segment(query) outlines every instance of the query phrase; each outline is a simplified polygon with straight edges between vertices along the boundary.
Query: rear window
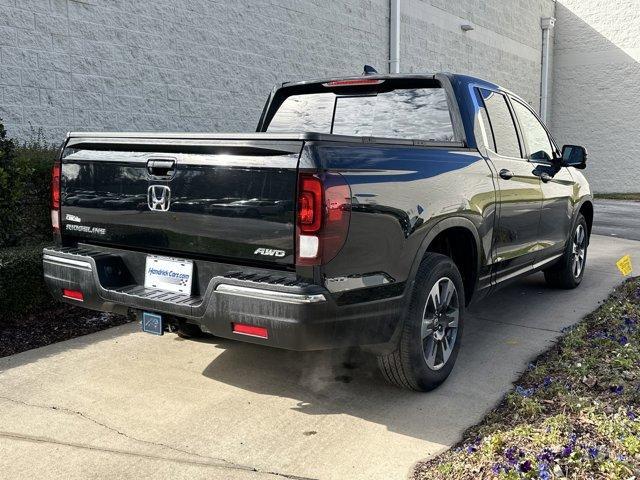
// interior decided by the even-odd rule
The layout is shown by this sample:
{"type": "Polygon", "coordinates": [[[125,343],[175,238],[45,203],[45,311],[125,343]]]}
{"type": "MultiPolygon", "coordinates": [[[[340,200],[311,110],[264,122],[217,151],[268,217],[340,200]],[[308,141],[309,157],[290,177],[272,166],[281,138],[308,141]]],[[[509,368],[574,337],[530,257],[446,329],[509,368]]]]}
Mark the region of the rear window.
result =
{"type": "Polygon", "coordinates": [[[267,132],[307,132],[330,133],[342,135],[383,137],[446,142],[454,141],[454,133],[446,93],[442,87],[430,87],[428,88],[404,88],[387,91],[375,92],[341,94],[339,91],[290,95],[283,100],[267,127],[267,132]]]}

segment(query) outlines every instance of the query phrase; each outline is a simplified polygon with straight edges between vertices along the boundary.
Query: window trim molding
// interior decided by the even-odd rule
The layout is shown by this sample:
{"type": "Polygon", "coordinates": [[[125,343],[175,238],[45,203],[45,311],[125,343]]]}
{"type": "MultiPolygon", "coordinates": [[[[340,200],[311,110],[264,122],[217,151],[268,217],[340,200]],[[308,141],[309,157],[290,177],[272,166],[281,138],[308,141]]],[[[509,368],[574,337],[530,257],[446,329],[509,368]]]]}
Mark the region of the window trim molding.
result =
{"type": "Polygon", "coordinates": [[[521,137],[520,127],[511,104],[508,97],[509,95],[505,92],[496,89],[488,88],[484,86],[475,86],[478,92],[482,106],[485,110],[491,132],[493,139],[493,143],[497,150],[498,146],[495,137],[494,129],[490,114],[481,91],[484,90],[492,93],[502,95],[512,120],[518,142],[518,146],[520,151],[520,157],[516,157],[504,155],[501,153],[493,150],[486,144],[485,148],[492,153],[502,158],[523,161],[529,161],[522,156],[524,151],[523,139],[521,137]]]}
{"type": "MultiPolygon", "coordinates": [[[[528,147],[526,144],[526,138],[523,130],[520,124],[520,120],[514,110],[514,114],[519,126],[519,131],[522,136],[523,142],[526,148],[527,155],[526,160],[531,163],[546,165],[552,165],[557,158],[558,158],[559,150],[547,127],[536,112],[523,100],[512,94],[508,95],[510,102],[514,102],[519,104],[529,111],[539,123],[543,127],[552,150],[553,157],[549,160],[537,159],[530,158],[531,152],[528,151],[528,147]]],[[[512,107],[513,109],[513,103],[511,103],[512,107]]]]}

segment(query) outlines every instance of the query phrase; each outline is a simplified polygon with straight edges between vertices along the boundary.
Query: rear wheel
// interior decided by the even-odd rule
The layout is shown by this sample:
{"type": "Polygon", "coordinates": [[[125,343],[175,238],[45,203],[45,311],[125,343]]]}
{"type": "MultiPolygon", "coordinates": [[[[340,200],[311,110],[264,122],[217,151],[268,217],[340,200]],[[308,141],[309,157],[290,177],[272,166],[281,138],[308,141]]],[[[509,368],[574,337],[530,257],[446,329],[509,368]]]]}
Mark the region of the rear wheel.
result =
{"type": "Polygon", "coordinates": [[[581,282],[585,272],[588,243],[588,229],[586,221],[583,215],[579,214],[574,227],[571,238],[566,247],[563,255],[558,262],[544,272],[546,283],[555,288],[571,289],[576,288],[581,282]]]}
{"type": "Polygon", "coordinates": [[[458,354],[461,339],[465,306],[464,288],[461,276],[456,266],[450,258],[436,253],[427,253],[422,261],[418,271],[407,316],[404,320],[402,332],[396,349],[389,354],[378,356],[379,368],[387,381],[401,387],[418,391],[428,391],[437,387],[446,380],[452,369],[458,354]]]}

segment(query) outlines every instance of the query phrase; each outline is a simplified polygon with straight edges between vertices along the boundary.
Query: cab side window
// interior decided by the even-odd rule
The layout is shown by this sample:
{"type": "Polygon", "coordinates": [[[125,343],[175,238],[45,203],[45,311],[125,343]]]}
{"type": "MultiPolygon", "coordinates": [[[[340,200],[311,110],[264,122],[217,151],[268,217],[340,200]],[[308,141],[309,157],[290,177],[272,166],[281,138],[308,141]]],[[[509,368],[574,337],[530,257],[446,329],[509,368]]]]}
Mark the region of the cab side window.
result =
{"type": "Polygon", "coordinates": [[[506,97],[500,93],[483,89],[479,89],[486,108],[493,135],[493,141],[496,153],[502,156],[516,158],[522,158],[522,154],[514,121],[508,106],[506,97]]]}
{"type": "Polygon", "coordinates": [[[549,139],[547,132],[544,127],[535,115],[531,111],[531,110],[516,99],[512,99],[512,105],[521,127],[528,153],[528,159],[535,160],[549,161],[553,159],[554,149],[549,139]]]}

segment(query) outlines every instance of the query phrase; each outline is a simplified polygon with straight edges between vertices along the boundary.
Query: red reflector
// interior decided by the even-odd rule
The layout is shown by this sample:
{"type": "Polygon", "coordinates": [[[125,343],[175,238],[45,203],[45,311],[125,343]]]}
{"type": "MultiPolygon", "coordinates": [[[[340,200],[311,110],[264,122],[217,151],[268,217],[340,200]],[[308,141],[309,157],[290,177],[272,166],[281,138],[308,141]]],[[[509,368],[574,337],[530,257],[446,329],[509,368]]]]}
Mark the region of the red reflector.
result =
{"type": "Polygon", "coordinates": [[[67,289],[63,289],[62,292],[63,297],[80,301],[83,301],[83,295],[82,291],[67,289]]]}
{"type": "Polygon", "coordinates": [[[378,79],[365,79],[358,78],[354,79],[335,80],[321,84],[324,86],[329,87],[348,86],[371,85],[376,85],[380,84],[384,82],[384,80],[378,79]]]}
{"type": "Polygon", "coordinates": [[[267,339],[268,337],[268,332],[267,328],[251,325],[245,324],[233,323],[232,325],[234,334],[235,333],[252,336],[267,339]]]}

